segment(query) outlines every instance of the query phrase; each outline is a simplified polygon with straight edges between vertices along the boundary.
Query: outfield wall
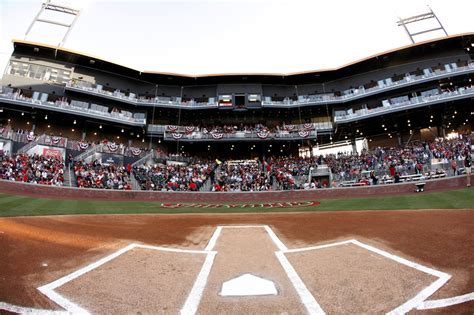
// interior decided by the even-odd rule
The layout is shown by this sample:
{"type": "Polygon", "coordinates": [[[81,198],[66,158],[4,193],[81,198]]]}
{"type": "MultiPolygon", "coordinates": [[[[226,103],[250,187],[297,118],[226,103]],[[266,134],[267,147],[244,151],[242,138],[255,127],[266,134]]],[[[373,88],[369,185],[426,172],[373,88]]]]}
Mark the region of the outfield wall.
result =
{"type": "MultiPolygon", "coordinates": [[[[228,203],[249,202],[258,203],[267,202],[304,201],[326,199],[336,199],[396,195],[415,194],[415,182],[372,186],[310,190],[284,191],[258,192],[162,192],[140,191],[125,191],[59,187],[6,181],[0,180],[0,193],[57,199],[124,201],[147,201],[177,203],[199,202],[204,203],[228,203]]],[[[466,175],[426,181],[425,192],[437,192],[463,188],[466,186],[466,175]]]]}

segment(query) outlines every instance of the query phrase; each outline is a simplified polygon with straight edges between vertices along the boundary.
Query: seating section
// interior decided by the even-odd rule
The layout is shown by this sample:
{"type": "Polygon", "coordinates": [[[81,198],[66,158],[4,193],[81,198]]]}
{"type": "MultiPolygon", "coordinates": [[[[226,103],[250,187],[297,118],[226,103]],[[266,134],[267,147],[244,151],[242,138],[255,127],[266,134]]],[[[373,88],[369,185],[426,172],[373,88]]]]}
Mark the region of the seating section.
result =
{"type": "Polygon", "coordinates": [[[98,160],[88,163],[80,161],[74,163],[74,172],[76,179],[78,188],[114,189],[123,190],[131,190],[132,188],[130,176],[125,167],[116,165],[112,163],[101,163],[98,160]]]}
{"type": "Polygon", "coordinates": [[[214,169],[208,161],[201,161],[192,162],[186,165],[183,163],[171,163],[166,165],[159,163],[152,165],[144,165],[134,168],[133,172],[142,190],[169,191],[196,191],[200,190],[202,186],[214,169]]]}
{"type": "Polygon", "coordinates": [[[13,181],[49,185],[62,186],[64,182],[64,165],[62,160],[54,157],[35,155],[29,156],[25,154],[17,154],[10,157],[0,155],[0,179],[13,181]]]}

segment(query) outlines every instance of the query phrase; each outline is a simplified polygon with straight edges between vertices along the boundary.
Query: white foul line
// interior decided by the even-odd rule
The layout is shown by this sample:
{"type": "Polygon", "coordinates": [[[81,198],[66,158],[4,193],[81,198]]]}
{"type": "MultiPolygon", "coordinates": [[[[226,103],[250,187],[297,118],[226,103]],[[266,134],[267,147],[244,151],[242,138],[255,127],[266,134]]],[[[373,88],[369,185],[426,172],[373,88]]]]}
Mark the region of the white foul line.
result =
{"type": "Polygon", "coordinates": [[[437,300],[425,301],[417,306],[418,311],[419,310],[424,310],[444,307],[464,303],[470,301],[474,301],[474,292],[466,294],[449,298],[441,299],[437,300]]]}
{"type": "Polygon", "coordinates": [[[314,297],[311,293],[307,288],[295,270],[282,251],[277,251],[275,254],[282,266],[298,294],[302,302],[306,308],[309,314],[325,314],[321,307],[317,302],[314,297]]]}
{"type": "Polygon", "coordinates": [[[264,227],[267,232],[272,240],[280,251],[283,251],[288,249],[283,243],[276,235],[272,229],[267,225],[264,226],[264,227]]]}
{"type": "Polygon", "coordinates": [[[66,315],[71,313],[64,311],[57,311],[41,309],[31,308],[27,307],[23,307],[3,302],[0,302],[0,310],[6,310],[6,311],[15,313],[24,314],[46,315],[66,315]]]}
{"type": "Polygon", "coordinates": [[[205,249],[206,251],[210,251],[214,249],[216,243],[218,238],[219,238],[220,234],[221,234],[222,228],[221,226],[218,226],[214,232],[205,249]]]}
{"type": "Polygon", "coordinates": [[[180,312],[183,315],[192,315],[196,313],[202,297],[202,294],[207,283],[207,280],[211,270],[217,252],[208,252],[205,261],[197,278],[183,307],[180,312]]]}

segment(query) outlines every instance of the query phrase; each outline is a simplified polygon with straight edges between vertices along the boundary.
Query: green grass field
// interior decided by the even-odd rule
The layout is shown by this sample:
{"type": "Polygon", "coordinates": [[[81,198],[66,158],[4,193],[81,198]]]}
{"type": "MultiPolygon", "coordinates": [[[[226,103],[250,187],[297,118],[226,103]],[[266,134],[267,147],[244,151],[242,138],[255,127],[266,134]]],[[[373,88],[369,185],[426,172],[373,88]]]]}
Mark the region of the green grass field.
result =
{"type": "Polygon", "coordinates": [[[146,213],[237,213],[260,212],[303,212],[316,211],[381,210],[420,209],[474,209],[474,188],[470,188],[438,193],[424,193],[400,196],[329,200],[317,200],[322,204],[312,207],[290,208],[247,208],[243,207],[229,208],[218,208],[206,209],[185,207],[176,209],[160,208],[157,202],[119,202],[74,200],[58,200],[2,194],[0,192],[0,216],[27,216],[50,215],[79,214],[123,214],[146,213]]]}

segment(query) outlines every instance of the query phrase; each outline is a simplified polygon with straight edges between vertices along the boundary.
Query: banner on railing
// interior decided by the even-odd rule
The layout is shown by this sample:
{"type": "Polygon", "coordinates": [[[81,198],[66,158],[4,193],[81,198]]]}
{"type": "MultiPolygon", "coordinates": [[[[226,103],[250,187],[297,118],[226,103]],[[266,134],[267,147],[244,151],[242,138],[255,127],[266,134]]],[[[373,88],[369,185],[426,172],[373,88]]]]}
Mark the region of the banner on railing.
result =
{"type": "Polygon", "coordinates": [[[89,146],[89,144],[84,142],[80,142],[79,144],[79,148],[82,150],[87,150],[89,146]]]}
{"type": "Polygon", "coordinates": [[[190,134],[191,133],[194,131],[195,127],[193,126],[186,126],[185,129],[186,133],[190,134]]]}
{"type": "Polygon", "coordinates": [[[299,136],[303,138],[305,138],[309,136],[310,132],[306,130],[300,130],[298,133],[299,136]]]}
{"type": "Polygon", "coordinates": [[[130,151],[133,156],[140,156],[141,152],[142,154],[142,149],[140,148],[132,148],[134,147],[130,148],[130,151]]]}
{"type": "Polygon", "coordinates": [[[56,145],[61,141],[61,137],[57,136],[53,136],[51,140],[52,140],[52,143],[56,145]]]}
{"type": "Polygon", "coordinates": [[[178,140],[182,138],[183,136],[183,134],[177,133],[172,133],[172,135],[173,139],[178,140]]]}
{"type": "Polygon", "coordinates": [[[110,143],[108,143],[107,146],[110,152],[115,152],[117,151],[119,147],[116,143],[112,142],[110,143]]]}
{"type": "Polygon", "coordinates": [[[31,133],[29,133],[28,135],[27,133],[26,139],[31,142],[32,141],[36,140],[35,139],[35,135],[31,133]]]}
{"type": "Polygon", "coordinates": [[[215,139],[222,139],[224,135],[223,133],[219,132],[213,132],[215,133],[211,133],[212,137],[215,139]]]}
{"type": "Polygon", "coordinates": [[[268,132],[270,131],[265,130],[257,132],[257,137],[261,139],[267,139],[270,133],[268,132]]]}
{"type": "Polygon", "coordinates": [[[178,130],[178,126],[174,125],[167,125],[167,127],[166,127],[168,131],[172,131],[173,132],[178,130]]]}
{"type": "Polygon", "coordinates": [[[304,125],[303,123],[303,128],[307,130],[311,130],[314,129],[314,125],[311,123],[305,123],[304,125]]]}

